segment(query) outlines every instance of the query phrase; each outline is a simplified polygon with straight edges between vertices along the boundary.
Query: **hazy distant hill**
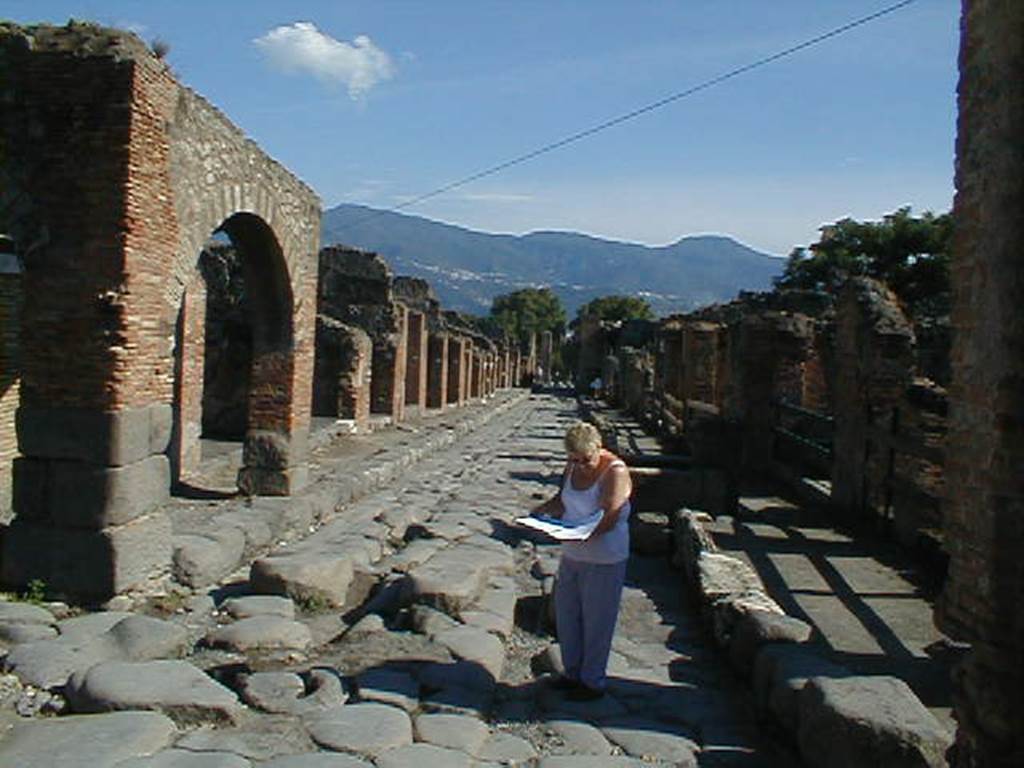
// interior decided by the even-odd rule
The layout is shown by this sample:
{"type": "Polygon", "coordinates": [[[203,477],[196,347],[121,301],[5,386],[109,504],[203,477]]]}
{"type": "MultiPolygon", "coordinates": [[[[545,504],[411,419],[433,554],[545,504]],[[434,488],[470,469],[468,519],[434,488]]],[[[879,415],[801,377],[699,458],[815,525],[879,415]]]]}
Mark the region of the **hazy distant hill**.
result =
{"type": "Polygon", "coordinates": [[[762,290],[770,287],[772,278],[780,273],[785,262],[751,249],[727,237],[711,236],[686,237],[669,246],[655,247],[604,240],[573,232],[536,232],[521,236],[487,234],[412,216],[353,205],[341,205],[323,213],[322,243],[340,243],[380,253],[397,273],[428,278],[445,307],[486,315],[494,296],[528,286],[549,286],[560,296],[571,318],[577,307],[595,297],[616,293],[643,294],[658,315],[688,310],[698,306],[733,298],[739,290],[762,290]]]}

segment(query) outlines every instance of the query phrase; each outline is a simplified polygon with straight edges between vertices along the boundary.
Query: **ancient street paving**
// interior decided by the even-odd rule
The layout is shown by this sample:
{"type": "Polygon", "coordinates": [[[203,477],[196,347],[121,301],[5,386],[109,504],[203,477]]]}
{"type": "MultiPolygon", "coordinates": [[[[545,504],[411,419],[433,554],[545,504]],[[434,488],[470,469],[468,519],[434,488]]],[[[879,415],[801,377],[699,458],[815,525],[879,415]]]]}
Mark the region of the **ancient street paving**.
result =
{"type": "Polygon", "coordinates": [[[509,524],[513,518],[554,490],[551,481],[562,465],[561,433],[575,414],[572,400],[537,395],[497,414],[478,430],[410,467],[391,485],[352,504],[302,540],[283,545],[213,590],[151,600],[133,610],[62,618],[28,603],[0,603],[0,638],[9,649],[0,688],[6,733],[0,741],[0,764],[7,766],[87,765],[110,766],[460,766],[794,765],[798,762],[760,738],[747,694],[735,683],[723,658],[712,650],[683,595],[681,578],[664,559],[633,556],[612,655],[610,692],[601,702],[573,703],[544,683],[559,663],[547,618],[558,549],[509,524]]]}

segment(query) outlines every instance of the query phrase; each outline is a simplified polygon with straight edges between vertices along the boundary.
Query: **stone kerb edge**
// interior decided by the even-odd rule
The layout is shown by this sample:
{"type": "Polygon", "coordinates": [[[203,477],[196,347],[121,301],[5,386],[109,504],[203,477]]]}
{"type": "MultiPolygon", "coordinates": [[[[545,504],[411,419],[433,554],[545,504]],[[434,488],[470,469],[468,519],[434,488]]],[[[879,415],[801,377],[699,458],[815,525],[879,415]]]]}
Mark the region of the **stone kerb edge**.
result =
{"type": "MultiPolygon", "coordinates": [[[[673,563],[683,571],[685,584],[699,599],[703,616],[719,648],[735,659],[734,648],[739,622],[752,612],[778,614],[778,619],[795,625],[805,623],[787,615],[769,598],[760,579],[746,563],[718,552],[712,536],[704,527],[703,523],[712,519],[708,513],[682,508],[671,515],[675,547],[673,563]],[[707,555],[734,561],[757,580],[760,588],[753,590],[745,585],[737,585],[734,592],[723,592],[712,584],[710,589],[702,582],[700,560],[707,555]],[[732,623],[723,630],[723,615],[731,616],[732,623]]],[[[799,639],[782,637],[763,640],[755,647],[755,662],[738,669],[750,686],[754,686],[757,661],[767,649],[790,646],[797,653],[806,652],[809,669],[819,669],[800,684],[793,697],[803,703],[820,684],[839,678],[891,681],[905,690],[905,694],[918,710],[928,711],[917,697],[900,679],[887,676],[856,677],[846,668],[825,660],[817,651],[813,630],[799,639]]],[[[771,718],[787,732],[810,767],[821,765],[821,750],[812,750],[798,720],[779,717],[772,707],[771,718]]],[[[838,727],[847,733],[855,733],[864,726],[851,715],[850,721],[838,727]]],[[[880,765],[886,764],[887,755],[879,753],[873,763],[880,765]]],[[[832,711],[829,715],[835,720],[842,720],[844,713],[832,711]]],[[[887,710],[886,702],[878,701],[877,710],[887,710]]],[[[881,742],[867,746],[883,750],[881,742]]],[[[912,732],[914,723],[908,723],[906,731],[912,732]]],[[[749,636],[743,639],[750,644],[749,636]]]]}
{"type": "MultiPolygon", "coordinates": [[[[274,531],[273,540],[288,539],[296,533],[309,533],[310,526],[323,524],[335,518],[340,508],[390,484],[404,470],[426,456],[451,445],[459,439],[481,427],[497,415],[527,399],[530,393],[523,391],[513,393],[479,412],[470,414],[447,429],[439,429],[427,437],[423,445],[407,447],[397,451],[373,472],[351,476],[344,482],[330,484],[323,475],[314,478],[299,492],[293,496],[279,499],[254,499],[254,505],[269,503],[277,506],[283,504],[294,510],[302,509],[301,514],[292,513],[286,518],[282,515],[284,527],[274,531]]],[[[218,578],[222,578],[270,551],[270,546],[257,548],[245,547],[235,564],[224,563],[218,578]]],[[[203,531],[191,531],[175,533],[176,540],[182,534],[204,537],[203,531]]],[[[210,520],[210,530],[219,529],[220,514],[210,520]]],[[[225,508],[225,513],[237,513],[240,509],[237,504],[225,508]]],[[[215,582],[191,584],[195,590],[215,582]]]]}

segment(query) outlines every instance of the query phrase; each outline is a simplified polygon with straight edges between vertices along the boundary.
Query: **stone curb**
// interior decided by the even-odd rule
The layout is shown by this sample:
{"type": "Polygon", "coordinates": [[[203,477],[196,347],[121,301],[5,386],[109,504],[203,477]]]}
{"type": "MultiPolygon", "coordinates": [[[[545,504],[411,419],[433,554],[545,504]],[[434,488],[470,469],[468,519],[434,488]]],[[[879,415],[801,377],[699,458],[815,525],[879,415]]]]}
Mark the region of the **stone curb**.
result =
{"type": "Polygon", "coordinates": [[[717,645],[728,654],[737,671],[753,688],[759,714],[774,719],[791,737],[807,766],[866,765],[939,767],[947,765],[944,754],[953,740],[903,681],[889,676],[856,676],[847,669],[824,658],[811,626],[788,615],[768,596],[760,576],[742,560],[720,553],[703,524],[713,519],[707,513],[681,508],[670,514],[675,548],[673,563],[682,569],[686,586],[694,592],[717,645]],[[855,755],[853,762],[834,762],[835,754],[855,755]]]}
{"type": "Polygon", "coordinates": [[[329,472],[314,477],[306,487],[291,497],[258,497],[234,500],[226,504],[203,524],[174,534],[173,577],[177,583],[196,589],[212,586],[260,556],[268,553],[282,542],[303,538],[336,515],[340,508],[390,484],[405,470],[423,458],[450,446],[466,435],[478,429],[495,417],[529,398],[530,391],[509,390],[494,403],[461,418],[446,428],[430,431],[419,444],[395,449],[390,456],[377,460],[364,471],[334,478],[329,472]],[[219,546],[225,538],[245,540],[237,546],[219,546]]]}

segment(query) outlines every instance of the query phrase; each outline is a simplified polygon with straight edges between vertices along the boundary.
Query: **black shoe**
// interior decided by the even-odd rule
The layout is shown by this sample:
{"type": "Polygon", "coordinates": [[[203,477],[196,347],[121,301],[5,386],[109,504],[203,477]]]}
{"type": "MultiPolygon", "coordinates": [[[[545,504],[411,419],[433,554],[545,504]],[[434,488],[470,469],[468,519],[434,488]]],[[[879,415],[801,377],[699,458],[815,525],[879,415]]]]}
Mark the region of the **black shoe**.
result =
{"type": "Polygon", "coordinates": [[[589,702],[601,699],[605,694],[605,690],[592,688],[583,684],[579,684],[578,686],[567,694],[567,698],[573,701],[584,702],[589,702]]]}
{"type": "Polygon", "coordinates": [[[551,679],[549,685],[552,689],[560,691],[573,691],[580,687],[581,684],[576,680],[563,675],[559,675],[551,679]]]}

